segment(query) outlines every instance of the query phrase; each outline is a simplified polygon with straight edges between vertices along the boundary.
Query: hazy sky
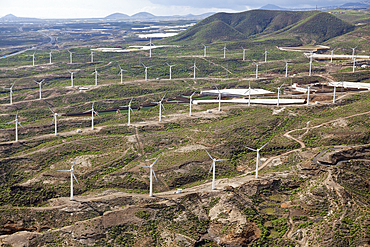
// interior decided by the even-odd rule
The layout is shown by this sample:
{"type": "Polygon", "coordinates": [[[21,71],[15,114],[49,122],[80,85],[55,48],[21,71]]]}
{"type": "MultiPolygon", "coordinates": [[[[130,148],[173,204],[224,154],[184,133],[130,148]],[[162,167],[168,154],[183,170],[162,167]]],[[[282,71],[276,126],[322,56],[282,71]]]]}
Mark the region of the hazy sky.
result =
{"type": "Polygon", "coordinates": [[[98,17],[103,17],[116,12],[132,15],[138,12],[149,12],[156,15],[173,15],[200,14],[208,12],[217,12],[221,11],[228,12],[244,11],[261,7],[267,4],[272,3],[281,7],[307,7],[340,5],[344,3],[351,2],[351,0],[308,0],[300,2],[289,0],[260,0],[258,1],[248,0],[158,0],[90,0],[0,0],[0,17],[10,14],[20,17],[53,18],[75,18],[98,17]]]}

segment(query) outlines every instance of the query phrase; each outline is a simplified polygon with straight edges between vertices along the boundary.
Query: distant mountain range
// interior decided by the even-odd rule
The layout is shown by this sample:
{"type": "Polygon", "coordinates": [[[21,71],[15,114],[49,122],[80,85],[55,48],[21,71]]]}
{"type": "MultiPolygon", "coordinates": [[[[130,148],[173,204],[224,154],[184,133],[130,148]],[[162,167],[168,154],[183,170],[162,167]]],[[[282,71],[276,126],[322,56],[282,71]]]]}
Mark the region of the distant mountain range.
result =
{"type": "MultiPolygon", "coordinates": [[[[156,16],[150,13],[146,12],[140,12],[131,16],[121,13],[115,13],[102,18],[71,18],[66,20],[77,19],[94,19],[117,20],[128,20],[126,21],[135,20],[172,20],[189,19],[200,20],[208,17],[216,13],[212,12],[208,13],[206,13],[199,15],[191,15],[193,14],[186,15],[180,16],[182,15],[164,16],[156,16]]],[[[22,17],[18,17],[12,14],[9,14],[5,16],[0,18],[0,22],[16,22],[31,21],[35,21],[54,20],[52,19],[44,19],[34,18],[22,17]]],[[[59,19],[54,19],[57,20],[59,19]]]]}
{"type": "Polygon", "coordinates": [[[334,6],[330,6],[311,8],[283,8],[279,6],[272,4],[268,4],[260,8],[260,9],[267,10],[279,10],[296,11],[300,11],[319,10],[324,11],[328,10],[337,9],[337,8],[342,9],[366,9],[370,8],[370,1],[364,1],[360,2],[355,2],[347,3],[342,5],[334,6]]]}

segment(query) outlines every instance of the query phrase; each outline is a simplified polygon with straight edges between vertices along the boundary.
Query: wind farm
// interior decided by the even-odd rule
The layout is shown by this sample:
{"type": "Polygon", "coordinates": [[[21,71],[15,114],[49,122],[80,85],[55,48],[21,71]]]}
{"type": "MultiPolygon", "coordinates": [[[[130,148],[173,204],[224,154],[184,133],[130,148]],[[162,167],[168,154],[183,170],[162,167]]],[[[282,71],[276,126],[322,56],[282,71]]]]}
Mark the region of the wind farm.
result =
{"type": "Polygon", "coordinates": [[[20,243],[25,246],[222,246],[364,246],[368,241],[368,227],[370,220],[367,209],[370,204],[367,194],[369,162],[369,118],[370,63],[368,37],[367,10],[314,11],[253,10],[239,13],[216,13],[202,20],[142,19],[122,19],[67,20],[51,21],[46,25],[29,24],[20,31],[18,22],[2,21],[9,32],[0,32],[0,61],[1,107],[0,122],[0,245],[15,246],[20,243]],[[177,34],[160,39],[158,33],[176,30],[177,34]],[[16,45],[7,45],[12,36],[20,40],[16,45]],[[249,24],[253,19],[259,26],[249,24]]]}

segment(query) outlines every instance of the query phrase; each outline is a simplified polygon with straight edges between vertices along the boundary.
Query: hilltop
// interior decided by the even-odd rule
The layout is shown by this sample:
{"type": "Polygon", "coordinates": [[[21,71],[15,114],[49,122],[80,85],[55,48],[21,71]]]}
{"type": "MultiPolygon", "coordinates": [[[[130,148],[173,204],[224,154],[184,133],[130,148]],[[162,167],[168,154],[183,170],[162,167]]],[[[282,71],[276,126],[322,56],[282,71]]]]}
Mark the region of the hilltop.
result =
{"type": "Polygon", "coordinates": [[[312,11],[305,12],[291,11],[252,10],[252,11],[237,13],[218,13],[209,17],[192,27],[176,36],[172,37],[167,41],[178,42],[187,42],[210,43],[218,41],[227,41],[247,39],[253,39],[274,37],[274,39],[279,38],[288,38],[299,41],[303,43],[322,42],[329,39],[346,33],[353,30],[354,26],[326,12],[312,11]]]}

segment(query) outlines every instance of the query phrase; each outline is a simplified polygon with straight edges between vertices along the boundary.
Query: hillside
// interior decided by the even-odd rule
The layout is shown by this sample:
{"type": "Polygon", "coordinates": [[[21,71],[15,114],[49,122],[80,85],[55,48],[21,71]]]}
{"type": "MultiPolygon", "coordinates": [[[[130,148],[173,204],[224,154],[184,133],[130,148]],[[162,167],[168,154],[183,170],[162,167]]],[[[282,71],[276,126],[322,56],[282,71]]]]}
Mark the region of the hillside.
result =
{"type": "Polygon", "coordinates": [[[321,42],[353,30],[354,26],[341,20],[330,14],[325,12],[312,11],[306,12],[282,11],[257,10],[250,11],[232,14],[226,13],[219,13],[209,17],[192,27],[176,36],[170,38],[168,41],[177,42],[190,42],[209,43],[219,41],[224,41],[248,39],[257,39],[261,37],[289,37],[293,39],[299,40],[304,43],[321,42]]]}

